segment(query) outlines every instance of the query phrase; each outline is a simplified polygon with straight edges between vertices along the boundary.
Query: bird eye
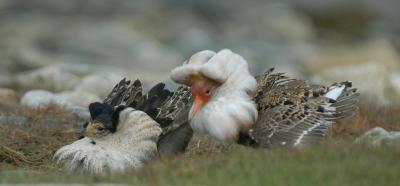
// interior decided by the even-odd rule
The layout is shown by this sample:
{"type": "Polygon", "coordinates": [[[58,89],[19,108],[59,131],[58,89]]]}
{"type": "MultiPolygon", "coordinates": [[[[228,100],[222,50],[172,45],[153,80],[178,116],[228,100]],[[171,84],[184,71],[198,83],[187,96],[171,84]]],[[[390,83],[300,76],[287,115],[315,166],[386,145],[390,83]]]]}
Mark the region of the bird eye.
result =
{"type": "Polygon", "coordinates": [[[98,128],[99,131],[102,131],[106,128],[101,127],[98,128]]]}
{"type": "Polygon", "coordinates": [[[204,94],[209,96],[211,93],[210,89],[206,89],[204,93],[206,93],[204,94]]]}

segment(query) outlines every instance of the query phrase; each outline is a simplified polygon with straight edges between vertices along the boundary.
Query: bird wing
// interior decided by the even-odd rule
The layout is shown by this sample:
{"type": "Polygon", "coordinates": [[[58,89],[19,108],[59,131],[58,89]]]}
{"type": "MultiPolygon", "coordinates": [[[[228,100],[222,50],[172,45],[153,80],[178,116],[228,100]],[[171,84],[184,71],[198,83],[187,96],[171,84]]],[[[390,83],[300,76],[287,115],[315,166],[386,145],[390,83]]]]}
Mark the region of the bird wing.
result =
{"type": "MultiPolygon", "coordinates": [[[[191,104],[193,102],[191,96],[191,92],[189,88],[185,86],[181,86],[170,96],[160,108],[160,111],[156,117],[164,120],[169,121],[168,125],[174,120],[177,120],[172,124],[179,124],[187,121],[191,104]]],[[[165,125],[162,127],[173,127],[175,126],[170,126],[165,125]]]]}
{"type": "Polygon", "coordinates": [[[257,77],[258,85],[255,100],[257,104],[259,117],[253,128],[249,132],[250,137],[260,145],[265,147],[284,146],[293,146],[322,141],[326,134],[328,127],[336,120],[348,117],[353,116],[358,109],[357,104],[359,94],[356,89],[352,88],[350,82],[337,83],[327,87],[315,85],[313,86],[308,85],[306,81],[287,78],[283,73],[272,73],[273,69],[271,69],[261,76],[257,77]]]}
{"type": "Polygon", "coordinates": [[[193,131],[190,126],[188,117],[191,106],[193,102],[190,89],[188,87],[180,86],[160,109],[160,111],[157,117],[163,120],[163,132],[160,137],[158,144],[158,148],[161,155],[166,156],[172,156],[184,152],[191,139],[193,135],[193,131]]]}
{"type": "Polygon", "coordinates": [[[105,103],[114,107],[121,105],[133,105],[135,108],[137,103],[142,102],[143,96],[143,89],[142,84],[140,80],[137,80],[131,84],[131,81],[124,78],[117,84],[114,87],[108,95],[104,100],[103,103],[105,103]]]}
{"type": "Polygon", "coordinates": [[[163,119],[158,117],[159,114],[163,105],[173,95],[169,90],[165,89],[165,83],[159,83],[153,87],[146,93],[144,93],[143,88],[142,82],[139,80],[137,80],[132,83],[124,78],[117,84],[114,87],[107,97],[105,98],[103,102],[110,105],[114,107],[118,106],[123,105],[139,110],[143,111],[149,115],[150,117],[158,122],[163,119]]]}
{"type": "Polygon", "coordinates": [[[166,89],[164,83],[159,83],[151,88],[147,93],[144,93],[142,84],[140,80],[137,80],[133,82],[123,79],[115,86],[103,102],[112,106],[125,105],[134,109],[143,111],[159,124],[163,131],[160,136],[158,144],[160,153],[163,153],[169,155],[174,155],[183,152],[186,148],[193,134],[193,132],[188,121],[189,111],[192,103],[191,92],[189,88],[184,86],[179,87],[176,91],[172,92],[166,89]]]}

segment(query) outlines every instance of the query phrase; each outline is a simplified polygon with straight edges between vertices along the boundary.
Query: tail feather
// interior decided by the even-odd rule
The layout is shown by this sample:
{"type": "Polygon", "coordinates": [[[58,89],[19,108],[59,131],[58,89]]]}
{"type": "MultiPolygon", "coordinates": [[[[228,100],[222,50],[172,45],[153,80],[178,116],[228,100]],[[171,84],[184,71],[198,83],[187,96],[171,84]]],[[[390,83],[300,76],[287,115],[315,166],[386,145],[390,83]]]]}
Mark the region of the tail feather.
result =
{"type": "Polygon", "coordinates": [[[352,83],[348,81],[343,82],[334,84],[329,87],[328,86],[328,91],[324,96],[333,100],[333,103],[328,106],[333,107],[335,111],[333,115],[326,117],[326,119],[333,120],[335,120],[347,118],[354,116],[358,109],[357,102],[358,104],[358,98],[360,94],[358,93],[356,88],[350,88],[352,87],[352,83]]]}

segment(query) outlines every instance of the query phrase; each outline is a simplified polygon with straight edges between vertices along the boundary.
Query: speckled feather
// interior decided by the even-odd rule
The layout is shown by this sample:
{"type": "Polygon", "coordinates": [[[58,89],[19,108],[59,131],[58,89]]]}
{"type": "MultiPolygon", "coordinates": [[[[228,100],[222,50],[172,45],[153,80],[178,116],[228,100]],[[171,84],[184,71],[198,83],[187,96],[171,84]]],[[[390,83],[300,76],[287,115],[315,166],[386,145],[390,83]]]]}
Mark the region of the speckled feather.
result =
{"type": "Polygon", "coordinates": [[[253,127],[249,132],[250,137],[259,145],[264,147],[285,146],[293,146],[322,141],[327,132],[327,128],[336,120],[346,118],[354,115],[358,108],[357,105],[359,94],[356,89],[352,88],[350,82],[337,83],[327,87],[316,85],[309,86],[306,81],[287,78],[283,73],[272,73],[274,69],[270,69],[264,74],[256,78],[258,83],[257,92],[255,99],[258,108],[259,116],[257,121],[253,127]],[[344,87],[343,91],[336,100],[324,96],[335,87],[344,87]]]}

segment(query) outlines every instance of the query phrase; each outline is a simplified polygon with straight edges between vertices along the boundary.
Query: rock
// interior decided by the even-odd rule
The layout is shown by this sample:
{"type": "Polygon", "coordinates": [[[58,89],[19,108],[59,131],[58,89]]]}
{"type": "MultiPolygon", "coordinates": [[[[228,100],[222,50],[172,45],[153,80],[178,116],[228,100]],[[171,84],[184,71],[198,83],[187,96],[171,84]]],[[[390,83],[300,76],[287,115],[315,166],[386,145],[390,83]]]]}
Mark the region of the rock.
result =
{"type": "MultiPolygon", "coordinates": [[[[390,74],[390,82],[393,86],[394,90],[394,92],[400,92],[400,71],[396,71],[398,72],[394,72],[390,74]]],[[[395,94],[394,96],[396,96],[395,94]]]]}
{"type": "Polygon", "coordinates": [[[60,102],[64,103],[63,105],[68,107],[75,106],[80,106],[85,107],[89,106],[89,104],[94,102],[101,101],[101,100],[97,95],[85,92],[75,91],[67,91],[69,92],[65,92],[54,94],[55,96],[57,101],[60,102]]]}
{"type": "Polygon", "coordinates": [[[80,78],[78,76],[63,70],[56,66],[49,66],[18,75],[15,80],[16,85],[20,88],[27,89],[42,89],[54,91],[63,91],[72,89],[80,82],[80,78]]]}
{"type": "Polygon", "coordinates": [[[47,104],[53,103],[59,105],[63,105],[66,103],[62,102],[57,102],[60,100],[57,100],[55,95],[51,92],[44,90],[32,90],[27,92],[23,95],[23,96],[20,102],[21,105],[29,107],[34,108],[47,104]]]}
{"type": "Polygon", "coordinates": [[[122,76],[124,76],[128,75],[128,71],[121,68],[115,65],[97,64],[86,64],[78,63],[80,64],[74,63],[59,63],[55,65],[53,65],[53,66],[71,74],[73,74],[80,77],[84,77],[89,75],[98,73],[99,74],[104,74],[102,73],[111,74],[118,74],[122,76]]]}
{"type": "Polygon", "coordinates": [[[155,73],[145,71],[140,73],[144,74],[144,76],[138,75],[134,72],[110,65],[94,64],[59,63],[54,65],[48,66],[24,73],[19,74],[12,80],[17,88],[20,88],[24,90],[42,89],[54,92],[72,91],[76,91],[88,93],[96,95],[102,98],[104,98],[114,86],[117,83],[124,78],[131,79],[133,80],[139,78],[152,84],[161,81],[163,78],[158,77],[155,73]]]}
{"type": "Polygon", "coordinates": [[[23,126],[27,126],[28,122],[28,119],[26,117],[22,116],[0,116],[0,124],[3,124],[16,127],[16,126],[20,127],[23,126]]]}
{"type": "Polygon", "coordinates": [[[71,91],[59,93],[54,93],[44,90],[31,90],[33,91],[29,91],[22,97],[21,101],[21,105],[29,107],[34,108],[53,103],[59,106],[66,107],[67,109],[71,107],[78,106],[87,107],[90,103],[95,102],[100,100],[96,95],[85,93],[86,92],[71,91]]]}
{"type": "Polygon", "coordinates": [[[18,98],[17,94],[14,90],[6,88],[0,88],[0,111],[4,111],[6,112],[14,110],[18,107],[18,98]]]}
{"type": "Polygon", "coordinates": [[[80,119],[85,120],[90,119],[90,114],[88,109],[88,105],[93,102],[100,101],[100,100],[96,95],[90,94],[74,91],[59,93],[54,93],[44,90],[33,90],[26,93],[21,100],[21,105],[26,106],[31,108],[35,108],[49,104],[55,104],[61,107],[64,107],[66,111],[77,115],[80,119]]]}
{"type": "MultiPolygon", "coordinates": [[[[81,93],[90,100],[96,100],[99,98],[105,98],[114,86],[121,80],[126,77],[128,79],[134,79],[139,78],[135,75],[129,74],[125,71],[119,68],[108,65],[71,64],[61,63],[60,64],[54,65],[36,70],[17,76],[16,83],[19,88],[28,89],[42,89],[54,92],[59,92],[61,97],[73,97],[78,99],[71,99],[68,101],[77,102],[73,100],[83,101],[78,97],[71,93],[73,92],[77,92],[81,93]],[[92,99],[87,95],[95,95],[96,97],[92,99]]],[[[87,101],[83,102],[87,104],[87,101]]]]}
{"type": "Polygon", "coordinates": [[[70,112],[77,115],[80,119],[87,120],[89,120],[91,116],[90,115],[90,111],[89,113],[88,107],[72,106],[70,107],[68,107],[66,111],[70,112]]]}
{"type": "Polygon", "coordinates": [[[372,129],[371,129],[361,136],[357,138],[355,142],[357,143],[369,145],[374,147],[378,147],[384,145],[400,145],[400,132],[398,131],[393,132],[389,132],[384,129],[380,127],[376,127],[372,129]]]}
{"type": "Polygon", "coordinates": [[[75,91],[80,92],[84,92],[90,94],[96,95],[100,98],[104,99],[110,92],[115,85],[121,80],[125,77],[116,74],[108,73],[95,73],[97,74],[92,74],[85,77],[82,80],[75,88],[75,91]]]}
{"type": "Polygon", "coordinates": [[[380,105],[389,105],[400,104],[400,100],[396,98],[400,95],[400,90],[397,85],[398,77],[396,74],[400,71],[400,59],[394,47],[387,40],[381,39],[376,39],[357,46],[348,47],[348,46],[333,47],[320,49],[316,54],[312,55],[305,59],[305,68],[314,83],[319,83],[328,84],[341,81],[348,80],[352,81],[354,86],[358,88],[364,98],[365,98],[371,102],[380,105]]]}
{"type": "Polygon", "coordinates": [[[14,90],[6,88],[0,88],[0,104],[17,104],[18,102],[17,94],[14,90]]]}

